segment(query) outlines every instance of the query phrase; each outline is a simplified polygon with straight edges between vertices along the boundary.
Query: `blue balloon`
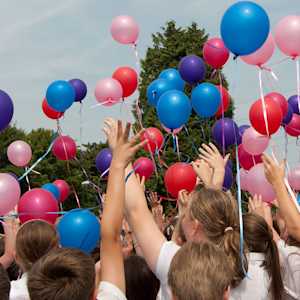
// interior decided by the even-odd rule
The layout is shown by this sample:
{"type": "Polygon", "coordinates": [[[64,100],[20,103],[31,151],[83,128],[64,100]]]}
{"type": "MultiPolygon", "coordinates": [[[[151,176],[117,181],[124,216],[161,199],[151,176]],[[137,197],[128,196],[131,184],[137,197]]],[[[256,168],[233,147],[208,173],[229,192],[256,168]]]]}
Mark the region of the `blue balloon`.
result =
{"type": "Polygon", "coordinates": [[[147,95],[148,103],[153,106],[156,107],[158,101],[161,95],[166,92],[170,90],[174,89],[172,85],[168,80],[159,78],[161,79],[159,79],[154,80],[148,87],[147,90],[147,95]]]}
{"type": "Polygon", "coordinates": [[[64,112],[72,105],[75,100],[75,90],[71,84],[69,82],[61,80],[59,80],[51,83],[47,89],[46,95],[46,99],[49,106],[53,109],[59,112],[64,112]]]}
{"type": "Polygon", "coordinates": [[[100,223],[97,217],[92,213],[88,210],[84,209],[73,209],[64,215],[60,220],[57,226],[57,230],[59,235],[61,247],[75,248],[87,253],[91,253],[95,249],[97,245],[100,240],[100,223]]]}
{"type": "Polygon", "coordinates": [[[259,49],[264,43],[269,35],[270,27],[270,23],[269,18],[266,12],[262,7],[255,3],[250,1],[239,1],[228,8],[223,17],[221,23],[221,36],[227,48],[236,55],[247,55],[252,53],[259,49]]]}
{"type": "Polygon", "coordinates": [[[191,97],[193,110],[194,109],[199,117],[211,117],[215,115],[218,110],[219,107],[221,102],[221,96],[219,91],[216,87],[216,86],[210,83],[202,83],[193,89],[191,97]]]}
{"type": "Polygon", "coordinates": [[[60,191],[57,186],[51,183],[47,183],[42,186],[42,189],[47,190],[52,193],[56,200],[59,201],[60,197],[60,191]]]}
{"type": "Polygon", "coordinates": [[[157,114],[160,121],[164,126],[170,129],[176,129],[180,127],[185,124],[188,120],[191,114],[191,110],[192,110],[189,98],[182,92],[177,90],[173,90],[165,93],[161,96],[157,104],[157,114]]]}
{"type": "Polygon", "coordinates": [[[298,193],[297,197],[297,201],[300,206],[300,193],[298,193]]]}
{"type": "Polygon", "coordinates": [[[169,68],[169,69],[164,70],[160,73],[159,78],[164,79],[168,81],[172,84],[173,88],[174,89],[178,90],[183,91],[185,86],[185,82],[181,77],[179,71],[173,68],[169,68]]]}

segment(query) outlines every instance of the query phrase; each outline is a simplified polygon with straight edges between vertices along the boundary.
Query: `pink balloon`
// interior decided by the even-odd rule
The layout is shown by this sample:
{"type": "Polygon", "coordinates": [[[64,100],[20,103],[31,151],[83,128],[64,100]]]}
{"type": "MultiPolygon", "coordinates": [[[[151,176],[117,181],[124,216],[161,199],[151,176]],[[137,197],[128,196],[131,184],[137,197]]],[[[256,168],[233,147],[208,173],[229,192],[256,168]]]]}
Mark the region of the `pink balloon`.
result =
{"type": "Polygon", "coordinates": [[[54,224],[58,216],[59,215],[55,213],[59,211],[59,210],[57,201],[52,193],[46,190],[40,188],[36,188],[26,192],[27,193],[23,194],[18,204],[18,208],[19,218],[22,224],[23,223],[30,220],[41,219],[53,224],[54,224]]]}
{"type": "Polygon", "coordinates": [[[30,161],[32,157],[32,151],[30,145],[23,141],[19,140],[12,142],[9,146],[7,150],[7,155],[10,162],[14,165],[19,167],[23,167],[27,166],[30,161]]]}
{"type": "Polygon", "coordinates": [[[275,31],[275,41],[279,49],[286,55],[294,58],[300,55],[300,16],[293,15],[283,18],[277,25],[275,31]]]}
{"type": "Polygon", "coordinates": [[[114,18],[111,25],[111,34],[113,38],[113,39],[122,44],[135,44],[138,38],[139,32],[139,27],[135,20],[132,17],[123,15],[114,18]]]}
{"type": "MultiPolygon", "coordinates": [[[[173,134],[178,134],[183,128],[183,126],[180,126],[182,127],[173,130],[173,134]]],[[[161,125],[164,130],[168,133],[170,133],[168,134],[172,133],[172,130],[168,128],[163,125],[161,125]]]]}
{"type": "Polygon", "coordinates": [[[123,93],[123,90],[121,85],[118,80],[111,78],[106,78],[97,82],[95,90],[95,96],[98,102],[106,106],[111,106],[118,102],[119,102],[122,97],[123,93]]]}
{"type": "Polygon", "coordinates": [[[275,199],[276,195],[272,186],[267,180],[265,176],[264,168],[263,164],[260,163],[251,168],[247,176],[248,181],[247,186],[248,190],[252,196],[257,195],[261,195],[264,202],[272,203],[275,199]]]}
{"type": "Polygon", "coordinates": [[[12,176],[10,174],[4,173],[0,173],[0,215],[4,215],[8,213],[15,208],[19,200],[21,193],[19,182],[12,176]]]}
{"type": "Polygon", "coordinates": [[[68,197],[70,193],[70,188],[67,182],[63,180],[59,180],[59,179],[53,182],[54,185],[56,185],[60,192],[60,195],[59,202],[64,202],[68,197]]]}
{"type": "Polygon", "coordinates": [[[294,190],[299,191],[300,189],[300,165],[298,165],[298,166],[291,170],[290,171],[288,175],[288,180],[290,184],[290,185],[294,190]]]}
{"type": "Polygon", "coordinates": [[[240,181],[241,189],[245,191],[249,190],[248,189],[248,172],[242,168],[240,170],[240,181]]]}
{"type": "Polygon", "coordinates": [[[70,160],[75,158],[77,149],[75,141],[70,137],[68,136],[58,136],[55,140],[53,145],[52,152],[55,157],[60,160],[70,160]]]}
{"type": "Polygon", "coordinates": [[[261,48],[260,48],[256,51],[255,52],[245,56],[241,56],[241,59],[248,64],[252,65],[261,66],[265,64],[272,56],[274,52],[275,48],[275,43],[272,34],[270,33],[267,39],[261,48]]]}
{"type": "Polygon", "coordinates": [[[262,135],[255,130],[255,129],[251,127],[247,129],[246,129],[242,137],[242,141],[243,147],[245,151],[252,155],[257,155],[261,154],[267,149],[269,142],[269,137],[267,136],[262,135]]]}
{"type": "Polygon", "coordinates": [[[140,177],[145,177],[146,180],[151,177],[154,171],[154,166],[152,160],[146,157],[140,157],[134,162],[133,167],[135,169],[135,173],[138,174],[139,174],[140,177]]]}

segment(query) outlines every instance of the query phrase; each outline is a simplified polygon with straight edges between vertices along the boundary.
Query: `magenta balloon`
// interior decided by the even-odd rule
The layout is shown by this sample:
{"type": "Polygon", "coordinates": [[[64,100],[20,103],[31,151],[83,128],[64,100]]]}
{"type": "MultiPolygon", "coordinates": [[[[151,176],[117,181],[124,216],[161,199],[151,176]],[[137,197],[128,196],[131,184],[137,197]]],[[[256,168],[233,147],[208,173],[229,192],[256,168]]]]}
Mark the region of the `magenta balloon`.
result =
{"type": "Polygon", "coordinates": [[[288,180],[290,184],[290,185],[294,190],[299,191],[300,189],[300,165],[290,170],[290,171],[288,175],[288,180]]]}
{"type": "Polygon", "coordinates": [[[19,167],[23,167],[27,166],[30,161],[32,157],[32,151],[30,145],[23,141],[19,140],[12,142],[9,146],[7,150],[7,155],[10,162],[14,165],[19,167]]]}
{"type": "Polygon", "coordinates": [[[242,137],[242,141],[243,147],[245,151],[252,155],[258,155],[263,153],[267,148],[269,144],[269,137],[267,136],[262,135],[255,130],[255,129],[251,127],[247,129],[246,129],[242,137]]]}
{"type": "Polygon", "coordinates": [[[137,175],[138,173],[140,177],[145,177],[146,180],[151,177],[154,171],[154,166],[152,160],[146,157],[140,157],[135,161],[133,166],[137,175]]]}
{"type": "MultiPolygon", "coordinates": [[[[241,188],[242,190],[247,191],[248,189],[248,171],[247,171],[242,168],[240,170],[240,182],[241,188]]],[[[238,177],[238,174],[237,175],[238,177]]],[[[237,183],[237,180],[236,181],[237,183]]]]}
{"type": "Polygon", "coordinates": [[[261,195],[264,202],[272,203],[275,199],[276,195],[272,186],[267,180],[265,176],[263,163],[262,165],[261,163],[252,167],[248,173],[247,177],[248,181],[247,186],[248,190],[252,196],[257,195],[261,195]]]}
{"type": "Polygon", "coordinates": [[[8,213],[15,208],[20,198],[21,192],[19,183],[14,177],[9,174],[5,173],[0,173],[0,215],[4,215],[8,213]]]}
{"type": "Polygon", "coordinates": [[[111,106],[118,102],[119,102],[123,95],[123,89],[120,83],[116,79],[110,78],[106,78],[97,82],[95,90],[95,94],[96,100],[100,103],[105,106],[111,106]]]}

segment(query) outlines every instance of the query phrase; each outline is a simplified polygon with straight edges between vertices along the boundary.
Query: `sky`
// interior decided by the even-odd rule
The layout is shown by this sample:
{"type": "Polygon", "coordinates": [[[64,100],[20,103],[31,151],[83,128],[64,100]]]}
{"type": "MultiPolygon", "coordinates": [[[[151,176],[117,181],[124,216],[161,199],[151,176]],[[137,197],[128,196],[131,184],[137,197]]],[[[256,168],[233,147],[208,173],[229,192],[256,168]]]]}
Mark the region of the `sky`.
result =
{"type": "MultiPolygon", "coordinates": [[[[126,100],[125,104],[112,107],[95,106],[94,89],[97,81],[111,76],[115,69],[121,66],[135,66],[136,62],[132,47],[115,43],[110,34],[110,26],[112,19],[116,16],[124,14],[133,16],[141,28],[138,47],[140,57],[144,56],[147,47],[151,45],[151,33],[157,32],[169,20],[175,20],[179,26],[188,26],[194,21],[212,37],[220,36],[219,27],[221,19],[226,9],[237,1],[225,0],[182,0],[112,0],[108,1],[98,0],[25,0],[0,0],[0,64],[1,68],[0,79],[0,88],[11,96],[15,105],[14,124],[28,131],[40,127],[56,129],[56,123],[43,115],[41,104],[48,85],[55,80],[68,80],[72,78],[80,78],[88,84],[88,95],[83,104],[81,114],[79,104],[73,105],[66,113],[62,123],[63,132],[81,143],[98,142],[104,138],[101,130],[105,117],[111,116],[125,120],[133,120],[130,112],[131,104],[138,94],[126,100]]],[[[232,57],[223,69],[230,84],[229,92],[235,101],[236,110],[234,119],[239,125],[248,124],[248,111],[251,103],[260,97],[257,69],[241,62],[233,62],[232,57]]],[[[296,64],[288,61],[279,63],[284,57],[277,49],[270,63],[278,81],[264,75],[264,92],[278,91],[287,97],[296,94],[296,64]]],[[[265,8],[270,18],[272,32],[280,19],[288,15],[300,14],[299,0],[265,0],[256,2],[265,8]]],[[[289,138],[289,162],[294,163],[299,161],[299,149],[294,138],[289,138]]],[[[281,132],[272,138],[271,143],[279,157],[283,155],[284,136],[281,132]]]]}

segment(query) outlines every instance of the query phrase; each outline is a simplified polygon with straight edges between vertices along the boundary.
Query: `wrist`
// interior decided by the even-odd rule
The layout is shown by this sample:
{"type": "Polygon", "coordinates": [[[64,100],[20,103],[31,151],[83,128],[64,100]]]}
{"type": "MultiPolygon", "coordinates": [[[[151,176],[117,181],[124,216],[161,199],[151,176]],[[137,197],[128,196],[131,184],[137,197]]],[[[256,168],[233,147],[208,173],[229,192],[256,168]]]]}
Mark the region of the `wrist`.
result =
{"type": "Polygon", "coordinates": [[[117,159],[112,159],[111,165],[110,166],[110,170],[114,169],[117,170],[123,170],[125,169],[127,165],[122,161],[117,159]]]}

